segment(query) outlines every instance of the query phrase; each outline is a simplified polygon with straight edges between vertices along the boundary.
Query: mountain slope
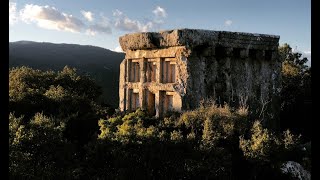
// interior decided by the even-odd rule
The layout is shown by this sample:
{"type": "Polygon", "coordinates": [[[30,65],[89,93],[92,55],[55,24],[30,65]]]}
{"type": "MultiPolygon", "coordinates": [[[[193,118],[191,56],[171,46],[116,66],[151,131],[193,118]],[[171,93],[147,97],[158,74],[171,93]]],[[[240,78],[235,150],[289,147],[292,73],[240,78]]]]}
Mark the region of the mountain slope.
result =
{"type": "Polygon", "coordinates": [[[88,73],[103,89],[102,101],[116,108],[119,100],[118,94],[119,72],[119,66],[124,57],[124,53],[115,52],[102,48],[93,46],[70,44],[58,44],[42,42],[43,43],[28,41],[19,41],[17,42],[9,42],[9,67],[26,66],[43,70],[57,70],[61,71],[64,66],[66,65],[77,68],[80,73],[88,73]]]}

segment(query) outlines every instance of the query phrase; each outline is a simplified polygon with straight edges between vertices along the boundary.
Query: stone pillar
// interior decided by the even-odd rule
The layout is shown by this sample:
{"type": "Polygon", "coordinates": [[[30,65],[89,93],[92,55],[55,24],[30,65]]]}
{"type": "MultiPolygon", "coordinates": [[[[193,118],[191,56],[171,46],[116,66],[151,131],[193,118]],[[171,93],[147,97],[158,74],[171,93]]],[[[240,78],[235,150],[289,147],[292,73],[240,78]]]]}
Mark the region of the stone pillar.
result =
{"type": "Polygon", "coordinates": [[[161,58],[156,58],[156,81],[157,83],[161,83],[162,81],[161,76],[162,72],[161,67],[161,58]]]}
{"type": "Polygon", "coordinates": [[[147,59],[145,58],[141,58],[140,62],[139,60],[140,68],[140,83],[142,83],[146,82],[146,72],[147,66],[146,62],[147,64],[147,59]]]}
{"type": "Polygon", "coordinates": [[[129,59],[127,61],[126,78],[127,76],[126,81],[127,82],[131,82],[132,80],[132,61],[133,60],[129,59]]]}
{"type": "Polygon", "coordinates": [[[173,82],[176,83],[177,81],[178,71],[177,64],[178,63],[174,62],[173,76],[173,82]]]}
{"type": "Polygon", "coordinates": [[[127,104],[126,102],[127,106],[127,110],[130,111],[131,111],[131,107],[132,103],[131,100],[132,102],[132,91],[134,90],[130,89],[127,89],[127,104]]]}
{"type": "Polygon", "coordinates": [[[140,88],[139,91],[139,101],[141,109],[146,110],[147,108],[146,104],[147,105],[146,99],[147,101],[146,97],[147,93],[146,94],[147,90],[146,89],[140,88]]]}
{"type": "Polygon", "coordinates": [[[270,52],[271,54],[271,60],[268,60],[273,63],[272,67],[273,71],[271,76],[272,82],[272,100],[271,111],[274,115],[271,121],[270,126],[275,129],[278,130],[279,130],[280,124],[280,116],[281,102],[280,93],[282,88],[281,79],[281,75],[282,63],[279,59],[277,51],[274,50],[270,52]]]}
{"type": "Polygon", "coordinates": [[[124,71],[121,71],[120,69],[120,74],[124,74],[124,83],[127,82],[128,82],[128,60],[126,59],[124,59],[125,63],[124,64],[125,68],[124,66],[124,71]]]}
{"type": "Polygon", "coordinates": [[[160,115],[160,91],[157,91],[155,94],[155,103],[156,117],[159,117],[160,115]]]}
{"type": "Polygon", "coordinates": [[[279,61],[278,52],[274,50],[271,52],[271,61],[276,62],[278,62],[279,61]]]}
{"type": "Polygon", "coordinates": [[[125,86],[126,72],[126,68],[127,60],[125,59],[121,62],[120,66],[120,70],[119,83],[119,107],[121,111],[123,111],[127,108],[125,107],[126,105],[126,97],[125,86]]]}
{"type": "Polygon", "coordinates": [[[123,103],[122,108],[123,106],[122,111],[126,111],[127,109],[127,102],[128,104],[127,99],[128,96],[127,91],[128,91],[126,87],[123,89],[124,98],[123,99],[123,103]]]}
{"type": "Polygon", "coordinates": [[[167,83],[168,78],[168,74],[167,69],[168,71],[167,65],[167,63],[164,58],[162,61],[161,59],[161,71],[162,71],[160,75],[161,75],[162,83],[167,83]]]}

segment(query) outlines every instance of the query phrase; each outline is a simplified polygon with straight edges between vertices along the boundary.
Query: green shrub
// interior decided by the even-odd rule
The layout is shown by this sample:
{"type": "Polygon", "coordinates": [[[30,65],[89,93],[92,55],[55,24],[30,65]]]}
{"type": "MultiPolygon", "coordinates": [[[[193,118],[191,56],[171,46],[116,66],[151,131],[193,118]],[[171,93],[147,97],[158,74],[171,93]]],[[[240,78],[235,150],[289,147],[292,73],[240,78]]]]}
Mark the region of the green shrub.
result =
{"type": "Polygon", "coordinates": [[[251,138],[247,140],[242,135],[240,138],[240,144],[239,142],[240,148],[244,154],[244,156],[250,159],[255,159],[268,161],[269,159],[270,154],[276,144],[279,143],[277,139],[268,130],[263,128],[261,122],[259,121],[255,121],[251,129],[251,138]]]}
{"type": "Polygon", "coordinates": [[[244,135],[240,136],[239,146],[243,153],[246,158],[250,160],[258,161],[263,162],[263,161],[268,162],[272,161],[273,162],[278,162],[291,160],[295,160],[301,162],[302,156],[302,152],[300,146],[300,136],[293,135],[288,129],[281,134],[276,134],[272,133],[267,129],[263,128],[260,121],[255,121],[252,126],[249,139],[244,139],[244,135]]]}

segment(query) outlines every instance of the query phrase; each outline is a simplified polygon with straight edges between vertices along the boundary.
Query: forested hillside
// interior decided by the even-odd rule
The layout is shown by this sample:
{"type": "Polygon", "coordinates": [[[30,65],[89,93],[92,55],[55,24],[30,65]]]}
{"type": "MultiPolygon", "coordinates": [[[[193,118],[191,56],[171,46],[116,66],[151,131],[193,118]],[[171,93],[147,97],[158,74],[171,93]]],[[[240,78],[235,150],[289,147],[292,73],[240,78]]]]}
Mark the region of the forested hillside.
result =
{"type": "Polygon", "coordinates": [[[102,87],[103,93],[100,99],[107,104],[115,108],[118,106],[118,88],[119,70],[119,66],[124,57],[124,53],[114,52],[100,47],[71,44],[64,44],[42,43],[27,41],[9,42],[9,67],[26,66],[43,70],[60,70],[67,65],[76,68],[80,74],[83,73],[87,73],[102,87]]]}

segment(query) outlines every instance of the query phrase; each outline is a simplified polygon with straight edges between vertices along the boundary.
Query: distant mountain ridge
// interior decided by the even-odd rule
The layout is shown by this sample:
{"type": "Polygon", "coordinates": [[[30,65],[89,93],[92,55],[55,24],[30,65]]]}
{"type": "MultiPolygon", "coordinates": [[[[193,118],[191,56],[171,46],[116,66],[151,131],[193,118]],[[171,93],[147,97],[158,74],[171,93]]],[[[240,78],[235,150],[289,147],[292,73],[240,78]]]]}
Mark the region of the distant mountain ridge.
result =
{"type": "Polygon", "coordinates": [[[89,45],[67,44],[58,44],[46,42],[20,41],[15,42],[9,42],[9,67],[26,66],[43,70],[57,70],[61,71],[65,65],[76,68],[81,73],[87,72],[103,89],[102,99],[105,103],[117,108],[119,99],[118,95],[119,81],[119,67],[121,62],[124,58],[125,54],[94,46],[89,45]]]}

